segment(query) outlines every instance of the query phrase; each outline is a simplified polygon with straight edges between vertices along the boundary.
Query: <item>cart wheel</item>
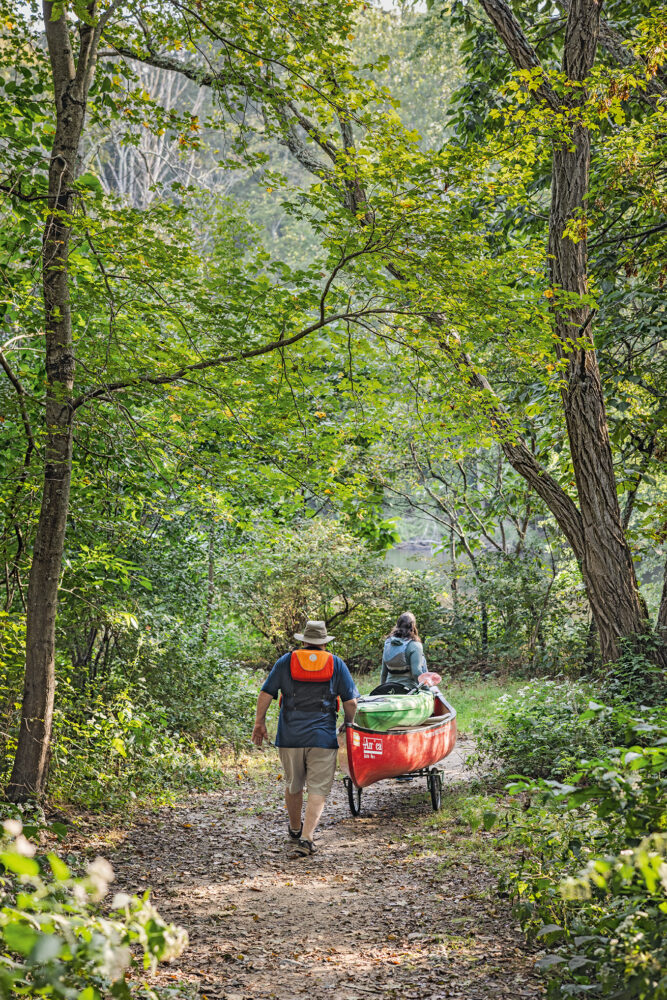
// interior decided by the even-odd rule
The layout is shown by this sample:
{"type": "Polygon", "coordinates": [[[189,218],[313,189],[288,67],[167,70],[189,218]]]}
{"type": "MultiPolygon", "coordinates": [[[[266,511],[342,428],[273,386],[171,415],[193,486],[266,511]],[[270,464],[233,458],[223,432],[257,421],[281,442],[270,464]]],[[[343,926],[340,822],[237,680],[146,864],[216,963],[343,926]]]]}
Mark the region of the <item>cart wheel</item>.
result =
{"type": "Polygon", "coordinates": [[[354,785],[350,778],[344,778],[344,783],[347,790],[349,808],[352,815],[356,817],[360,812],[360,807],[362,790],[354,785]]]}
{"type": "Polygon", "coordinates": [[[434,771],[428,774],[428,786],[430,793],[433,811],[439,811],[441,807],[442,789],[442,774],[438,771],[434,771]]]}

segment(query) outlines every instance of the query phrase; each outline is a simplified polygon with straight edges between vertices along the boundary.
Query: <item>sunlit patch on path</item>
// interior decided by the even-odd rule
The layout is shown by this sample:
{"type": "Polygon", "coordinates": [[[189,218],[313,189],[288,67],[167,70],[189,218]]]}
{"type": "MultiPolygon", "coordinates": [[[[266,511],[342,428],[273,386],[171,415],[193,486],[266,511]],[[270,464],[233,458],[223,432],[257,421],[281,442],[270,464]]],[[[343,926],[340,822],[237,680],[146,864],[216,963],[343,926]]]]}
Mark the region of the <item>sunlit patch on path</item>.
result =
{"type": "MultiPolygon", "coordinates": [[[[284,845],[285,824],[280,805],[279,761],[271,758],[261,783],[241,774],[238,786],[223,793],[196,797],[186,806],[161,812],[154,820],[133,830],[113,861],[121,887],[136,890],[151,884],[160,912],[187,927],[191,943],[178,965],[159,973],[162,984],[191,983],[193,993],[214,1000],[244,1000],[390,997],[436,1000],[488,1000],[498,997],[537,998],[543,994],[506,904],[495,896],[495,879],[471,853],[445,865],[437,853],[412,839],[419,818],[432,814],[424,781],[408,783],[385,782],[364,791],[362,816],[352,820],[341,784],[336,786],[318,839],[319,853],[308,860],[288,861],[284,845]]],[[[465,744],[447,761],[448,785],[465,781],[465,744]]]]}

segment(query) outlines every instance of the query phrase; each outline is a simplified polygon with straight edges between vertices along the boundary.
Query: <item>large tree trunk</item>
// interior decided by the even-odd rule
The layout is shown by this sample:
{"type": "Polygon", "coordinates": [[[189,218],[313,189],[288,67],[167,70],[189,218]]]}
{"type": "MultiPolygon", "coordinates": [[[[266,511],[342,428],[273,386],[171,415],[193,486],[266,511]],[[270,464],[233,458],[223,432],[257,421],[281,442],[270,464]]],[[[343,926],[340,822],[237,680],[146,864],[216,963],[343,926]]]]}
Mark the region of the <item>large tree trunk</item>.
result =
{"type": "MultiPolygon", "coordinates": [[[[598,629],[603,661],[616,660],[621,652],[618,639],[647,631],[648,625],[639,593],[631,554],[623,529],[599,369],[591,331],[593,316],[589,306],[580,303],[569,307],[563,303],[563,293],[583,297],[588,294],[588,269],[585,218],[590,168],[590,136],[585,126],[575,124],[571,141],[554,148],[549,236],[549,254],[558,356],[567,362],[566,384],[561,392],[583,526],[582,573],[598,629]],[[576,239],[564,234],[569,223],[578,228],[576,239]]],[[[581,82],[589,75],[594,62],[599,30],[600,6],[595,0],[574,0],[570,4],[564,48],[563,69],[568,79],[581,82]]],[[[575,117],[587,97],[583,88],[574,88],[569,103],[575,117]]]]}
{"type": "Polygon", "coordinates": [[[656,626],[656,630],[663,643],[667,646],[667,561],[666,561],[664,570],[663,585],[656,626]]]}
{"type": "MultiPolygon", "coordinates": [[[[74,382],[75,366],[69,297],[69,277],[68,258],[74,195],[72,186],[76,176],[78,150],[84,124],[87,98],[94,68],[99,29],[87,24],[81,24],[78,60],[75,66],[69,29],[64,13],[52,21],[53,3],[44,2],[43,11],[53,79],[56,114],[56,127],[49,169],[49,214],[44,228],[42,257],[47,387],[45,413],[46,436],[44,484],[28,590],[25,677],[20,729],[16,755],[7,794],[14,802],[43,794],[46,787],[55,690],[55,633],[57,598],[64,548],[72,465],[72,410],[70,404],[74,382]]],[[[88,5],[88,16],[95,17],[95,3],[88,5]]]]}
{"type": "MultiPolygon", "coordinates": [[[[566,96],[557,95],[545,77],[536,96],[558,114],[570,112],[572,123],[570,139],[554,147],[549,235],[549,259],[557,354],[566,363],[565,386],[561,393],[579,502],[579,516],[574,540],[570,517],[564,519],[547,497],[543,496],[571,543],[580,565],[598,632],[603,662],[617,660],[622,651],[621,638],[646,635],[649,629],[645,605],[640,597],[635,572],[621,517],[599,369],[591,330],[593,314],[589,306],[571,300],[588,294],[586,207],[590,169],[590,135],[579,119],[587,96],[583,86],[572,87],[566,96]],[[569,223],[576,232],[564,235],[569,223]]],[[[567,79],[582,84],[594,65],[600,27],[600,3],[596,0],[570,0],[563,53],[563,70],[567,79]]],[[[505,0],[479,0],[515,63],[521,69],[537,69],[540,63],[505,0]]],[[[517,462],[509,456],[516,470],[525,475],[517,462]]]]}

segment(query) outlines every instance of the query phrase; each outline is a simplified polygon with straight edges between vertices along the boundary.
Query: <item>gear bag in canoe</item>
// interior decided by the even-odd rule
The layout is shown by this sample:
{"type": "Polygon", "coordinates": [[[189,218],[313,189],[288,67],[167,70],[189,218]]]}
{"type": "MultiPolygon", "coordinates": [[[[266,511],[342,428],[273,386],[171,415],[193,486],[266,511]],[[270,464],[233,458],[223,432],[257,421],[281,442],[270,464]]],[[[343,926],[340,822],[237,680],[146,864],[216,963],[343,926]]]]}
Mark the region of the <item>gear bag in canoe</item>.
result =
{"type": "Polygon", "coordinates": [[[354,721],[355,725],[378,732],[384,732],[395,727],[418,726],[432,715],[434,707],[434,693],[427,690],[420,690],[413,693],[401,694],[385,694],[364,696],[359,699],[354,721]]]}

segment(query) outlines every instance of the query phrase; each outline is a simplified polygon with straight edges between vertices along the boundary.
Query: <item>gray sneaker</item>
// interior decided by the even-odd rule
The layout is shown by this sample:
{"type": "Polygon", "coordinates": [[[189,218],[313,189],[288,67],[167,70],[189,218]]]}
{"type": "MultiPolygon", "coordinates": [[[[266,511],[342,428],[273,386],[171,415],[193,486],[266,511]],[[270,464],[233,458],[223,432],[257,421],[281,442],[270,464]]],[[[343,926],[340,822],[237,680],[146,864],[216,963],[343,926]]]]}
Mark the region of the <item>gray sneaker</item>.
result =
{"type": "Polygon", "coordinates": [[[290,849],[287,855],[291,858],[303,857],[312,855],[317,851],[312,841],[302,838],[301,837],[290,849]]]}

